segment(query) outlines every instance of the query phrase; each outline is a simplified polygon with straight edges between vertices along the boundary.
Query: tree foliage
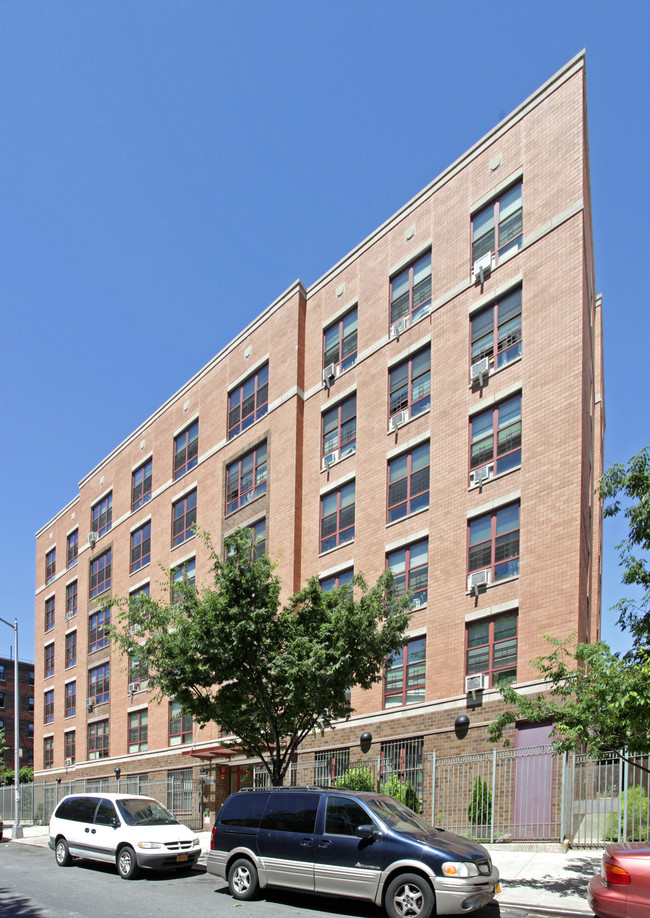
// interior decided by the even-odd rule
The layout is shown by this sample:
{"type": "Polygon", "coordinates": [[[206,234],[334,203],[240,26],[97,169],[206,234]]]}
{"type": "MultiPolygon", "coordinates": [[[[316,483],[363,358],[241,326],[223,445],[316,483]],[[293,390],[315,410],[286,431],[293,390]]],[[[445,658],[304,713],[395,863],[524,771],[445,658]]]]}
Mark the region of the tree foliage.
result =
{"type": "Polygon", "coordinates": [[[178,584],[175,601],[165,602],[145,596],[123,601],[110,635],[124,655],[148,669],[149,687],[159,696],[173,699],[201,725],[212,721],[237,738],[236,745],[249,755],[259,757],[275,785],[281,784],[295,751],[310,732],[329,728],[335,720],[348,717],[352,710],[346,692],[353,684],[367,689],[382,677],[386,656],[402,646],[409,617],[404,596],[397,598],[391,572],[384,573],[370,589],[360,574],[351,582],[325,593],[314,577],[282,607],[280,600],[281,585],[268,556],[252,559],[250,533],[242,529],[228,539],[226,556],[222,558],[209,545],[213,563],[214,585],[204,589],[178,584]]]}
{"type": "MultiPolygon", "coordinates": [[[[624,654],[613,653],[604,641],[593,644],[574,643],[572,637],[562,641],[546,636],[552,647],[552,652],[533,661],[542,679],[548,683],[545,693],[534,697],[520,694],[510,685],[501,682],[497,687],[510,708],[500,715],[487,730],[493,742],[502,740],[505,728],[523,718],[531,722],[552,721],[553,739],[558,752],[584,748],[590,755],[597,757],[613,751],[629,755],[650,753],[650,452],[644,448],[625,465],[615,464],[601,478],[599,494],[604,503],[604,517],[613,517],[622,512],[627,522],[627,535],[617,547],[623,583],[636,588],[634,597],[621,599],[614,608],[619,614],[618,622],[632,637],[632,648],[624,654]]],[[[635,761],[634,764],[643,771],[649,770],[635,761]]]]}

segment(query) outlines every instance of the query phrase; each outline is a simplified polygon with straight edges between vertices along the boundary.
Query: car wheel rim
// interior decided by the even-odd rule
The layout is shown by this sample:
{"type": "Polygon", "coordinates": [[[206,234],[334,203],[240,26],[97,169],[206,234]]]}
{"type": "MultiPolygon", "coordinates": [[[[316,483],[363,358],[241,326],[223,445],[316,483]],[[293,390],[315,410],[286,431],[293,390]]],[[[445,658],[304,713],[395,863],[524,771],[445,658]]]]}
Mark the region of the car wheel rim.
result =
{"type": "Polygon", "coordinates": [[[131,857],[129,851],[123,851],[120,855],[119,866],[120,864],[120,871],[123,873],[128,873],[131,867],[131,857]]]}
{"type": "Polygon", "coordinates": [[[421,915],[423,906],[423,893],[416,885],[406,884],[399,888],[394,897],[394,903],[397,913],[403,918],[417,918],[421,915]]]}
{"type": "Polygon", "coordinates": [[[65,859],[65,848],[60,842],[57,846],[56,851],[57,861],[61,862],[65,859]]]}
{"type": "Polygon", "coordinates": [[[240,894],[246,892],[250,884],[250,876],[249,871],[245,868],[240,867],[234,872],[233,879],[233,886],[236,892],[240,894]]]}

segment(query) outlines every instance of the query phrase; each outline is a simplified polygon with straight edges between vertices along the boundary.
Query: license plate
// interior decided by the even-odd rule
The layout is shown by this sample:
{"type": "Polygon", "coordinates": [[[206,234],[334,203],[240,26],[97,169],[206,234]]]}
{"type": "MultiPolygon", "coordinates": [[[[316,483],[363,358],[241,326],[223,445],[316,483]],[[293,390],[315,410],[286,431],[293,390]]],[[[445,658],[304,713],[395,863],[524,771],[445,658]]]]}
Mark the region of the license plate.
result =
{"type": "Polygon", "coordinates": [[[500,883],[497,883],[497,884],[494,891],[495,893],[495,895],[500,893],[501,891],[501,887],[500,883]]]}
{"type": "Polygon", "coordinates": [[[188,855],[186,854],[181,854],[177,856],[177,862],[186,862],[188,859],[188,855]]]}

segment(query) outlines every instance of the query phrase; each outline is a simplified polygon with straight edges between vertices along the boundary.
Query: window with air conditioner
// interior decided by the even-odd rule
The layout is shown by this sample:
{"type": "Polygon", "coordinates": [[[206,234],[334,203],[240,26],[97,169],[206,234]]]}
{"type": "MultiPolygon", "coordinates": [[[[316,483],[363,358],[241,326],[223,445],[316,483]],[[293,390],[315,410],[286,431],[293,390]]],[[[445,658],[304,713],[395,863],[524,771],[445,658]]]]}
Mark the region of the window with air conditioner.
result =
{"type": "Polygon", "coordinates": [[[503,579],[519,576],[519,503],[514,503],[475,518],[469,521],[468,582],[468,589],[472,588],[476,580],[489,576],[489,583],[494,584],[503,579]]]}
{"type": "Polygon", "coordinates": [[[521,465],[522,428],[521,419],[521,394],[517,394],[478,414],[473,415],[470,421],[470,485],[482,484],[495,474],[502,474],[521,465]]]}
{"type": "Polygon", "coordinates": [[[485,257],[489,256],[491,266],[499,264],[516,254],[522,246],[523,234],[522,181],[519,181],[478,211],[472,215],[472,266],[473,272],[485,257]]]}
{"type": "Polygon", "coordinates": [[[476,675],[483,675],[485,687],[494,687],[499,681],[515,682],[517,673],[517,612],[513,611],[493,617],[469,623],[466,627],[466,679],[470,680],[476,675]]]}
{"type": "Polygon", "coordinates": [[[402,319],[406,320],[405,325],[401,327],[400,332],[406,330],[409,324],[415,322],[430,312],[432,300],[431,265],[431,252],[428,252],[418,258],[410,265],[391,278],[390,286],[390,314],[391,336],[395,337],[393,330],[402,319]]]}
{"type": "Polygon", "coordinates": [[[324,333],[323,356],[323,379],[326,383],[332,380],[340,373],[344,372],[355,364],[357,359],[358,317],[358,310],[355,306],[343,316],[327,328],[324,333]]]}
{"type": "Polygon", "coordinates": [[[415,418],[430,408],[430,348],[427,347],[393,367],[389,370],[389,429],[393,428],[390,423],[394,418],[402,412],[407,412],[406,421],[415,418]]]}
{"type": "Polygon", "coordinates": [[[470,363],[472,380],[477,379],[480,373],[487,376],[491,371],[501,369],[522,356],[522,291],[520,287],[513,290],[485,308],[471,315],[471,354],[470,363]]]}

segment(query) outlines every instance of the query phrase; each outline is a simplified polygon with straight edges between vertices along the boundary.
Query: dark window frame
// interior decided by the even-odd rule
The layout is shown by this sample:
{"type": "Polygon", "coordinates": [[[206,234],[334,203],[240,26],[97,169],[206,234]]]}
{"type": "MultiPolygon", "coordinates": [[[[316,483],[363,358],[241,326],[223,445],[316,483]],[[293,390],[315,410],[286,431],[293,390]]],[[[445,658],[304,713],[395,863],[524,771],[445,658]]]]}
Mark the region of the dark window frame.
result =
{"type": "Polygon", "coordinates": [[[412,589],[412,594],[409,608],[413,611],[425,606],[428,602],[428,555],[429,543],[428,536],[387,552],[386,557],[386,567],[394,572],[396,595],[400,596],[412,589]],[[395,569],[398,565],[398,556],[404,553],[404,573],[395,573],[395,569]],[[424,563],[412,564],[412,560],[420,561],[420,553],[415,554],[416,550],[424,547],[424,563]],[[424,586],[418,586],[424,572],[424,586]]]}
{"type": "Polygon", "coordinates": [[[92,653],[109,646],[109,637],[105,629],[110,625],[111,615],[110,606],[91,613],[88,620],[88,653],[92,653]]]}
{"type": "Polygon", "coordinates": [[[470,364],[474,365],[484,358],[488,359],[491,371],[502,369],[522,356],[522,324],[523,294],[522,287],[518,286],[498,298],[484,308],[477,311],[470,316],[470,364]]]}
{"type": "Polygon", "coordinates": [[[356,393],[353,393],[322,413],[321,426],[321,458],[324,461],[338,451],[338,462],[356,452],[357,414],[357,402],[356,393]]]}
{"type": "Polygon", "coordinates": [[[268,362],[250,375],[239,385],[230,390],[228,397],[228,441],[244,431],[268,412],[269,363],[268,362]]]}
{"type": "Polygon", "coordinates": [[[77,615],[78,607],[78,581],[76,580],[66,586],[66,619],[69,615],[71,618],[77,615]]]}
{"type": "Polygon", "coordinates": [[[52,596],[45,600],[44,615],[44,629],[46,633],[54,629],[55,625],[55,596],[52,596]]]}
{"type": "Polygon", "coordinates": [[[182,714],[179,702],[170,702],[169,708],[168,733],[170,746],[181,745],[185,745],[192,742],[194,727],[193,719],[192,715],[182,714]]]}
{"type": "Polygon", "coordinates": [[[77,528],[75,531],[67,536],[66,559],[67,570],[68,569],[76,565],[78,561],[78,539],[79,533],[77,528]]]}
{"type": "Polygon", "coordinates": [[[399,319],[406,317],[413,323],[429,314],[432,301],[432,254],[430,250],[420,254],[407,266],[392,276],[390,280],[390,326],[394,325],[399,319]],[[416,276],[421,273],[425,265],[428,261],[428,271],[416,283],[416,276]]]}
{"type": "Polygon", "coordinates": [[[177,500],[172,505],[172,548],[177,547],[195,536],[198,498],[198,491],[195,487],[194,489],[177,500]]]}
{"type": "Polygon", "coordinates": [[[356,480],[352,480],[322,495],[320,501],[320,550],[321,554],[339,547],[353,541],[355,536],[356,498],[356,480]],[[325,513],[326,508],[331,506],[331,498],[335,498],[335,508],[325,513]],[[332,529],[329,521],[333,521],[334,526],[332,529]],[[352,500],[348,500],[351,493],[352,500]]]}
{"type": "Polygon", "coordinates": [[[111,589],[112,548],[108,549],[90,561],[90,581],[89,586],[91,599],[111,589]]]}
{"type": "Polygon", "coordinates": [[[50,724],[54,722],[54,689],[49,689],[44,692],[44,724],[50,724]]]}
{"type": "Polygon", "coordinates": [[[148,709],[144,708],[134,712],[129,712],[128,716],[127,731],[127,741],[129,754],[148,750],[148,709]]]}
{"type": "Polygon", "coordinates": [[[430,442],[426,441],[388,460],[387,477],[387,522],[391,523],[429,507],[430,473],[430,442]],[[413,469],[414,458],[418,460],[426,452],[426,464],[413,469]],[[401,477],[391,478],[393,472],[401,477]],[[402,471],[402,467],[405,459],[406,465],[402,471]]]}
{"type": "Polygon", "coordinates": [[[112,526],[112,490],[91,507],[91,531],[96,532],[99,538],[111,530],[112,526]]]}
{"type": "Polygon", "coordinates": [[[152,496],[152,473],[153,461],[150,457],[136,469],[132,472],[131,506],[133,511],[137,510],[150,500],[152,496]]]}
{"type": "Polygon", "coordinates": [[[55,668],[55,646],[54,641],[44,646],[44,679],[48,679],[54,676],[55,668]]]}
{"type": "Polygon", "coordinates": [[[484,411],[473,414],[470,418],[469,429],[469,459],[470,475],[476,468],[492,465],[492,475],[502,474],[521,465],[522,429],[521,393],[515,393],[484,411]]]}
{"type": "Polygon", "coordinates": [[[471,217],[472,265],[489,252],[492,256],[492,264],[496,266],[509,258],[521,249],[523,241],[523,181],[519,179],[512,183],[484,206],[474,211],[471,217]],[[518,189],[519,206],[504,216],[510,205],[510,199],[518,189]],[[487,229],[475,236],[475,229],[480,225],[486,225],[487,229]]]}
{"type": "Polygon", "coordinates": [[[151,560],[151,520],[149,520],[132,532],[130,538],[130,573],[134,573],[138,571],[149,564],[151,560]]]}
{"type": "Polygon", "coordinates": [[[46,585],[50,583],[55,579],[56,571],[56,547],[53,547],[50,551],[46,553],[45,560],[45,579],[46,585]]]}
{"type": "Polygon", "coordinates": [[[468,575],[479,570],[491,570],[491,584],[519,576],[520,548],[520,503],[516,501],[494,509],[488,513],[473,518],[468,521],[468,575]],[[510,524],[509,515],[516,509],[517,525],[510,528],[501,528],[510,524]],[[489,538],[476,539],[476,534],[485,533],[485,521],[489,522],[489,538]],[[474,528],[475,536],[471,535],[474,528]]]}
{"type": "Polygon", "coordinates": [[[354,366],[357,360],[358,348],[358,307],[355,305],[324,329],[323,336],[323,368],[333,365],[342,373],[354,366]]]}
{"type": "Polygon", "coordinates": [[[408,409],[409,420],[416,418],[430,409],[431,399],[431,349],[428,345],[410,356],[389,368],[389,420],[397,414],[408,409]],[[426,354],[428,358],[426,369],[422,369],[424,362],[420,367],[420,359],[426,354]],[[406,369],[406,378],[404,378],[404,369],[406,369]]]}
{"type": "Polygon", "coordinates": [[[110,663],[106,662],[88,670],[88,698],[92,700],[94,704],[101,704],[110,700],[110,663]]]}
{"type": "Polygon", "coordinates": [[[192,422],[181,432],[174,439],[173,479],[178,480],[198,464],[198,453],[199,423],[198,418],[192,422]]]}
{"type": "Polygon", "coordinates": [[[88,724],[87,738],[88,750],[88,759],[93,760],[105,758],[109,758],[109,749],[110,737],[109,720],[107,719],[88,724]]]}
{"type": "Polygon", "coordinates": [[[75,681],[69,682],[65,684],[64,699],[64,717],[76,716],[76,679],[75,681]]]}
{"type": "Polygon", "coordinates": [[[516,610],[513,610],[466,624],[466,652],[465,656],[466,666],[466,675],[485,673],[489,678],[489,687],[494,687],[502,679],[512,682],[516,681],[518,636],[518,615],[516,610]],[[502,658],[501,654],[506,648],[506,644],[514,651],[502,658]],[[487,639],[481,641],[480,638],[485,636],[479,633],[487,624],[487,639]],[[514,629],[505,627],[510,622],[514,622],[514,629]],[[477,654],[476,651],[483,651],[483,655],[477,654]]]}
{"type": "Polygon", "coordinates": [[[256,498],[266,494],[268,478],[268,446],[266,438],[244,454],[227,465],[226,472],[226,515],[237,511],[256,498]]]}
{"type": "Polygon", "coordinates": [[[65,669],[69,669],[76,666],[77,658],[77,629],[74,630],[65,635],[65,669]]]}
{"type": "Polygon", "coordinates": [[[75,764],[76,754],[76,730],[69,730],[64,733],[64,759],[71,759],[71,764],[75,764]]]}
{"type": "Polygon", "coordinates": [[[43,743],[43,765],[44,769],[50,769],[53,767],[54,757],[54,739],[51,735],[50,737],[45,737],[43,743]]]}

